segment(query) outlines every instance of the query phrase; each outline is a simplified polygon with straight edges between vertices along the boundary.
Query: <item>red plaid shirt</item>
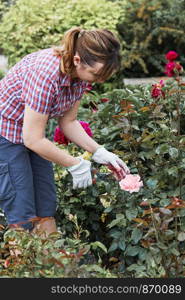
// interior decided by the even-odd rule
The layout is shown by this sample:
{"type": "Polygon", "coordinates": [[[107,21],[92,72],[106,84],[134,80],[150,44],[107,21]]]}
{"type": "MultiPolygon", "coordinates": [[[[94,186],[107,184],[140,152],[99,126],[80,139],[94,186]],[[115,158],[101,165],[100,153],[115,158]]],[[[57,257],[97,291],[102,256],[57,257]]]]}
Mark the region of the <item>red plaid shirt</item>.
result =
{"type": "Polygon", "coordinates": [[[79,80],[71,80],[69,76],[61,73],[59,69],[60,59],[59,57],[53,55],[53,49],[46,49],[35,52],[26,56],[13,67],[9,70],[8,74],[0,81],[0,135],[1,135],[13,143],[23,143],[22,134],[22,129],[25,104],[27,104],[34,110],[40,113],[49,114],[49,119],[59,116],[62,116],[64,112],[70,109],[77,100],[80,100],[83,94],[88,86],[87,82],[79,80]]]}

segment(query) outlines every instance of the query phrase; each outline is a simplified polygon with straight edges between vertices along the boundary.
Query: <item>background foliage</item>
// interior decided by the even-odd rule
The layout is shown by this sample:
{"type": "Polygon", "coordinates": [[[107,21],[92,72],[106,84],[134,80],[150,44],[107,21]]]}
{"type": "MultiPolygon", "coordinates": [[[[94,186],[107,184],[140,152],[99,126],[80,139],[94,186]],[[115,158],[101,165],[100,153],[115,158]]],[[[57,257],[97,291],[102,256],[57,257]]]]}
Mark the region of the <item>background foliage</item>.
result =
{"type": "MultiPolygon", "coordinates": [[[[8,56],[10,65],[12,65],[25,55],[31,52],[39,49],[46,48],[59,43],[64,32],[73,26],[81,26],[87,29],[99,27],[110,29],[117,33],[122,45],[122,67],[119,74],[110,81],[114,86],[119,87],[122,83],[123,76],[130,77],[138,77],[163,75],[164,54],[170,50],[175,50],[180,54],[182,66],[185,62],[184,48],[185,50],[185,0],[179,0],[175,1],[171,0],[119,0],[113,1],[105,0],[101,1],[95,0],[90,1],[84,0],[80,1],[74,0],[63,1],[51,0],[32,1],[24,0],[17,0],[10,7],[7,13],[2,9],[3,17],[0,26],[0,43],[5,55],[8,56]]],[[[10,2],[1,0],[0,5],[10,2]]]]}
{"type": "Polygon", "coordinates": [[[175,1],[171,0],[130,0],[123,5],[126,12],[123,20],[118,24],[117,29],[123,44],[123,52],[122,71],[125,76],[132,77],[156,76],[163,74],[164,54],[171,50],[175,50],[181,55],[181,62],[184,66],[185,60],[185,56],[184,52],[185,46],[185,0],[179,0],[175,1]]]}
{"type": "Polygon", "coordinates": [[[23,56],[33,51],[40,49],[47,48],[59,43],[64,32],[74,26],[81,26],[86,29],[97,27],[108,28],[114,31],[122,12],[120,10],[118,4],[106,0],[100,1],[96,0],[88,1],[84,0],[80,1],[74,0],[63,1],[51,0],[42,0],[38,2],[37,0],[30,1],[26,0],[18,0],[10,9],[7,14],[4,15],[2,24],[0,26],[0,43],[9,59],[10,65],[14,64],[17,61],[23,56]]]}

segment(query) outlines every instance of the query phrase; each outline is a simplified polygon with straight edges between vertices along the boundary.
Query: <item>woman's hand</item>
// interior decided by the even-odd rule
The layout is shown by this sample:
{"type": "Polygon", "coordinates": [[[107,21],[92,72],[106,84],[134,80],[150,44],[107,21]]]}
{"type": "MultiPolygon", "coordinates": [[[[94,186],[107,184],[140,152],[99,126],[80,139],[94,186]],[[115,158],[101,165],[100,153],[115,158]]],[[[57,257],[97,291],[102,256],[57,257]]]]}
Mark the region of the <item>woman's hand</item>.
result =
{"type": "Polygon", "coordinates": [[[73,180],[73,189],[80,188],[86,188],[91,185],[92,185],[91,165],[91,162],[83,159],[84,158],[78,157],[79,161],[80,160],[79,164],[73,165],[75,166],[69,167],[67,168],[70,173],[71,173],[73,180]]]}
{"type": "Polygon", "coordinates": [[[111,167],[116,171],[119,178],[124,178],[128,173],[129,175],[130,171],[126,164],[115,154],[106,150],[104,147],[99,147],[95,152],[92,157],[93,160],[98,163],[102,164],[109,165],[109,169],[111,169],[111,167]]]}

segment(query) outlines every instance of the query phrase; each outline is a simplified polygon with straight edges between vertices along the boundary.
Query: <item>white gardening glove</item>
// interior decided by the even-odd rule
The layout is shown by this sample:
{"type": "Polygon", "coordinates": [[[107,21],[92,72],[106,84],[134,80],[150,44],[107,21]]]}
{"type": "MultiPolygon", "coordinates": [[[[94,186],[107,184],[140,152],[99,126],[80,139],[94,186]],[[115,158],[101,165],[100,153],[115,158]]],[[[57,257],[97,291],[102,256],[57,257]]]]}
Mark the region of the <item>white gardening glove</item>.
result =
{"type": "Polygon", "coordinates": [[[91,185],[92,185],[91,167],[91,162],[87,161],[80,157],[77,158],[80,160],[80,163],[71,167],[66,168],[69,169],[67,170],[71,173],[73,180],[73,189],[80,188],[86,188],[91,185]]]}
{"type": "Polygon", "coordinates": [[[125,175],[130,173],[130,171],[126,164],[115,154],[106,150],[104,147],[99,147],[95,152],[92,157],[93,160],[98,163],[103,164],[110,166],[111,165],[121,177],[123,177],[127,176],[125,175]]]}

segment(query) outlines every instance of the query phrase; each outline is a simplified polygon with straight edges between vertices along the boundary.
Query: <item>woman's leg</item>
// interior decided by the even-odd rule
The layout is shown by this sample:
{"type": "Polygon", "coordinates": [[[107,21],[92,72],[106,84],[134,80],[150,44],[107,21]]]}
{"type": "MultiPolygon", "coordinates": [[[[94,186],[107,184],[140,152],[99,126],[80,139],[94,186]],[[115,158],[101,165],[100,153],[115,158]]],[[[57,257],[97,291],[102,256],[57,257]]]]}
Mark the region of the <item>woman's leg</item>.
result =
{"type": "Polygon", "coordinates": [[[56,188],[54,180],[53,166],[52,163],[44,159],[34,152],[30,150],[29,153],[33,176],[33,180],[35,196],[35,201],[36,213],[39,218],[40,216],[40,221],[36,222],[34,227],[33,232],[39,232],[47,237],[50,233],[58,231],[55,222],[54,216],[56,212],[56,201],[57,203],[56,194],[56,188]]]}
{"type": "Polygon", "coordinates": [[[34,190],[33,177],[29,154],[27,149],[24,145],[18,144],[14,144],[10,142],[1,136],[0,137],[0,208],[4,211],[7,221],[9,225],[17,224],[26,229],[30,229],[34,226],[30,220],[36,217],[35,197],[34,190]]]}
{"type": "MultiPolygon", "coordinates": [[[[4,212],[7,222],[10,228],[22,227],[29,230],[33,228],[33,222],[29,221],[36,217],[35,199],[34,190],[32,170],[30,162],[30,158],[27,150],[25,146],[18,144],[14,144],[10,142],[1,136],[0,137],[0,207],[4,212]]],[[[17,243],[15,239],[14,241],[9,241],[11,255],[17,256],[22,253],[17,247],[17,243]]]]}

